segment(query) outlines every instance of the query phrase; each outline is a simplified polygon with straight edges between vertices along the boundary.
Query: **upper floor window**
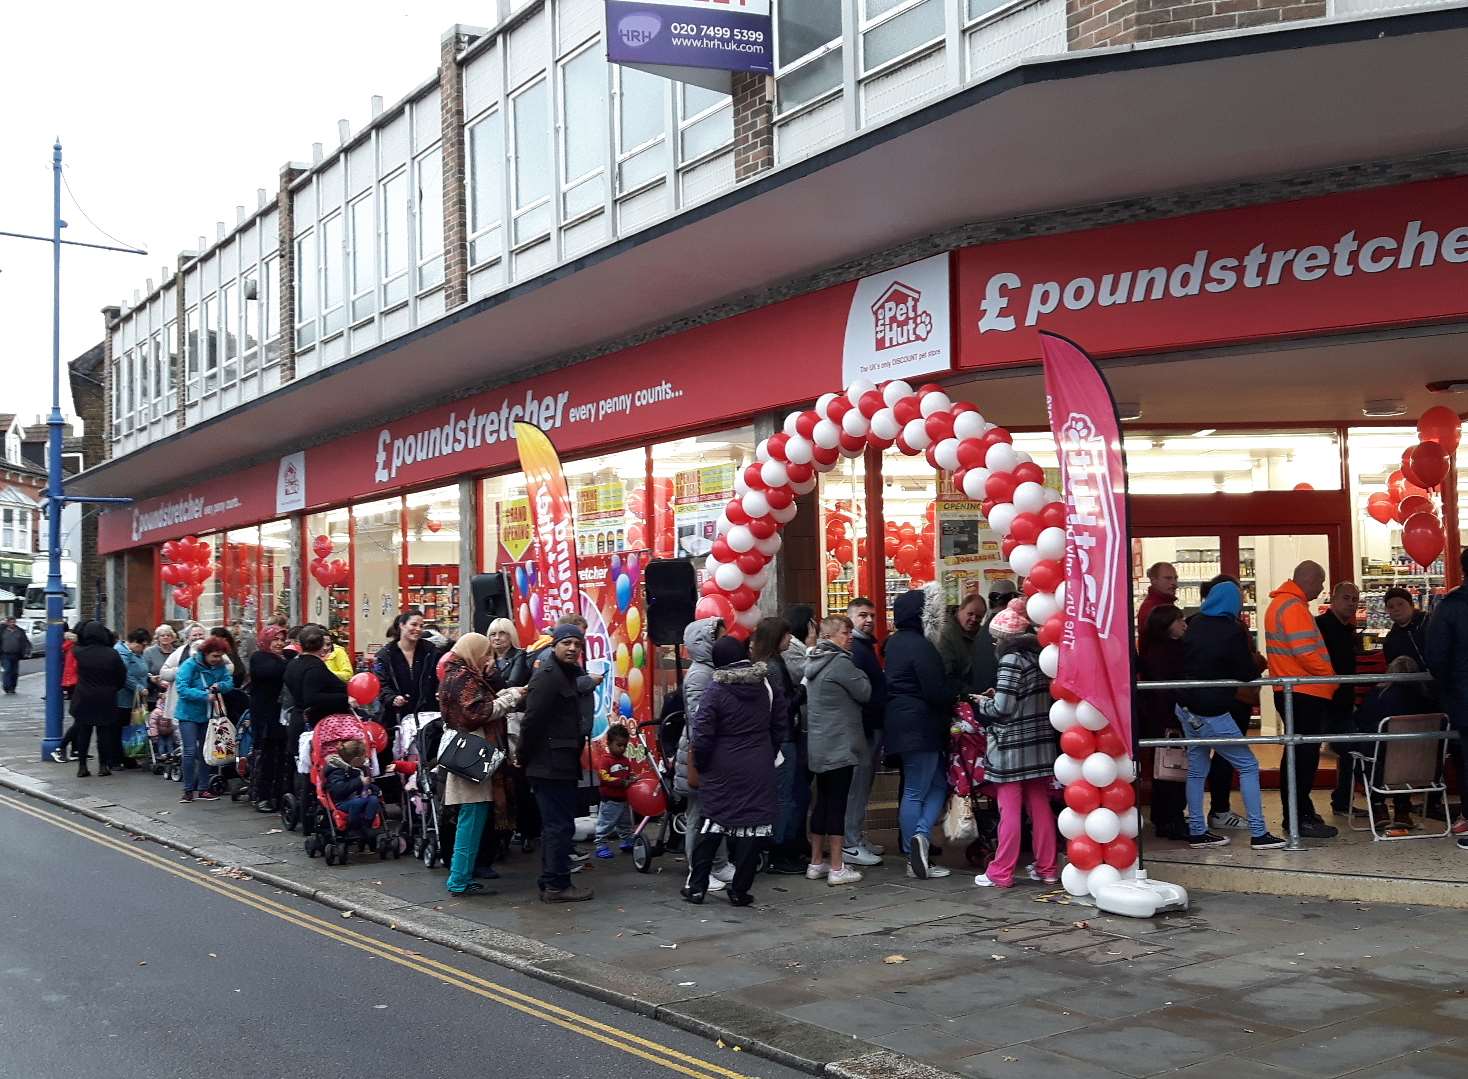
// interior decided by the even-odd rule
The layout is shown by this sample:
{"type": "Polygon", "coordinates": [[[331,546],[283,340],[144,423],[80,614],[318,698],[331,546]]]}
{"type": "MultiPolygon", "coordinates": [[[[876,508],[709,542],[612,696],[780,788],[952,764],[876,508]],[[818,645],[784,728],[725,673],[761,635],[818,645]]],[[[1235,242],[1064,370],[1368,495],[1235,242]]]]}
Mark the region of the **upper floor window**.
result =
{"type": "Polygon", "coordinates": [[[314,344],[316,337],[316,318],[318,310],[317,288],[319,267],[315,231],[308,230],[296,239],[296,334],[298,347],[306,347],[314,344]]]}
{"type": "Polygon", "coordinates": [[[323,333],[332,334],[344,328],[346,320],[344,304],[344,272],[343,215],[339,211],[323,220],[320,230],[321,286],[321,303],[324,319],[323,333]]]}
{"type": "Polygon", "coordinates": [[[862,0],[863,12],[861,56],[863,74],[941,39],[944,33],[945,12],[940,0],[862,0]]]}
{"type": "Polygon", "coordinates": [[[417,176],[415,212],[416,216],[420,290],[432,288],[442,283],[444,272],[443,257],[444,239],[442,149],[436,148],[419,158],[416,164],[417,176]]]}
{"type": "Polygon", "coordinates": [[[504,185],[503,114],[497,109],[470,125],[467,131],[469,171],[470,265],[477,265],[497,257],[502,253],[502,240],[498,231],[503,219],[504,185]]]}
{"type": "Polygon", "coordinates": [[[803,0],[799,3],[776,4],[776,40],[777,106],[780,111],[786,111],[808,103],[839,87],[842,79],[842,0],[803,0]]]}
{"type": "Polygon", "coordinates": [[[369,193],[353,201],[349,208],[349,252],[348,263],[350,274],[349,286],[352,298],[351,320],[355,322],[371,316],[375,310],[375,298],[376,278],[375,273],[376,233],[373,196],[369,193]]]}
{"type": "Polygon", "coordinates": [[[567,217],[573,217],[602,206],[605,197],[604,184],[592,180],[603,175],[607,153],[607,89],[608,67],[597,45],[592,44],[561,64],[563,121],[562,126],[562,183],[565,201],[564,210],[567,217]]]}
{"type": "Polygon", "coordinates": [[[239,373],[238,358],[238,310],[236,306],[236,283],[232,280],[222,286],[219,295],[219,323],[218,334],[219,348],[222,355],[222,385],[228,386],[237,382],[239,373]]]}
{"type": "Polygon", "coordinates": [[[615,68],[618,88],[617,115],[619,167],[618,191],[630,191],[667,173],[668,92],[672,84],[669,80],[618,64],[615,68]]]}
{"type": "Polygon", "coordinates": [[[261,305],[260,301],[261,291],[257,267],[251,267],[241,284],[243,374],[253,374],[260,365],[259,344],[261,305]]]}
{"type": "Polygon", "coordinates": [[[278,360],[281,354],[280,295],[280,283],[279,260],[277,256],[270,256],[263,264],[264,296],[264,307],[263,334],[265,341],[265,364],[270,364],[278,360]]]}
{"type": "Polygon", "coordinates": [[[518,244],[537,238],[549,231],[552,220],[549,203],[553,178],[551,160],[549,90],[546,79],[541,77],[512,99],[513,118],[514,204],[516,215],[514,242],[518,244]]]}
{"type": "Polygon", "coordinates": [[[690,84],[680,86],[680,121],[681,161],[692,161],[727,145],[733,140],[733,120],[731,99],[729,95],[690,84]]]}
{"type": "Polygon", "coordinates": [[[408,238],[408,180],[406,170],[401,169],[381,183],[382,204],[382,278],[384,285],[383,303],[389,307],[407,298],[409,261],[408,238]]]}

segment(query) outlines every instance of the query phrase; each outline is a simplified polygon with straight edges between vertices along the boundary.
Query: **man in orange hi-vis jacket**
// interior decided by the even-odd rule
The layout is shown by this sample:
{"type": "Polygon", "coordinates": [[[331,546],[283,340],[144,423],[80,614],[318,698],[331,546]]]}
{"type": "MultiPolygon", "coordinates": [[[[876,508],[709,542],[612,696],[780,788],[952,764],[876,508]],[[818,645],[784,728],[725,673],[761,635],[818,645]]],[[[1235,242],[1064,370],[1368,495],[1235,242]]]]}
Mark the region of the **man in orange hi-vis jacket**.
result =
{"type": "MultiPolygon", "coordinates": [[[[1329,676],[1336,673],[1310,605],[1320,594],[1326,579],[1325,570],[1315,561],[1304,561],[1296,567],[1291,578],[1272,591],[1264,622],[1269,672],[1272,677],[1304,677],[1329,676]]],[[[1307,743],[1296,746],[1296,783],[1300,836],[1330,839],[1339,833],[1317,815],[1310,797],[1319,762],[1320,743],[1307,743]]],[[[1303,735],[1325,734],[1331,699],[1336,687],[1328,683],[1297,686],[1293,692],[1294,732],[1303,735]]],[[[1281,800],[1287,817],[1289,796],[1285,765],[1281,762],[1281,800]]],[[[1283,721],[1284,693],[1276,688],[1274,695],[1276,708],[1283,721]]]]}

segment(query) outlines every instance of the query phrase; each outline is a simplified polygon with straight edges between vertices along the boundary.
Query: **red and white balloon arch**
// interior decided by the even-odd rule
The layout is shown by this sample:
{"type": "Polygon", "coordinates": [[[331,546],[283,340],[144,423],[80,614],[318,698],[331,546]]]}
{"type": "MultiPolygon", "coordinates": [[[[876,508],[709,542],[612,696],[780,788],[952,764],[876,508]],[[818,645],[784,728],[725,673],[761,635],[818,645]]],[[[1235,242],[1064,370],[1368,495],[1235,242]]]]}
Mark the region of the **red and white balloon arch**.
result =
{"type": "MultiPolygon", "coordinates": [[[[734,636],[747,637],[761,618],[757,601],[769,578],[769,563],[782,546],[781,531],[797,514],[795,499],[815,489],[818,475],[834,468],[840,459],[860,457],[868,447],[883,451],[894,446],[907,456],[925,455],[932,467],[951,474],[956,487],[982,504],[981,513],[1002,538],[1002,554],[1023,582],[1028,617],[1038,628],[1041,668],[1053,679],[1060,665],[1067,513],[1061,493],[1045,487],[1043,469],[1015,447],[1010,432],[988,421],[971,403],[954,403],[939,386],[892,381],[880,386],[860,379],[841,393],[825,393],[811,409],[787,415],[782,431],[760,442],[753,462],[736,478],[735,491],[719,520],[696,617],[720,617],[734,636]]],[[[1129,747],[1099,708],[1054,686],[1050,719],[1061,738],[1054,774],[1063,787],[1066,805],[1057,824],[1069,843],[1062,883],[1074,895],[1095,894],[1101,887],[1137,874],[1139,821],[1132,784],[1135,771],[1129,747]]]]}

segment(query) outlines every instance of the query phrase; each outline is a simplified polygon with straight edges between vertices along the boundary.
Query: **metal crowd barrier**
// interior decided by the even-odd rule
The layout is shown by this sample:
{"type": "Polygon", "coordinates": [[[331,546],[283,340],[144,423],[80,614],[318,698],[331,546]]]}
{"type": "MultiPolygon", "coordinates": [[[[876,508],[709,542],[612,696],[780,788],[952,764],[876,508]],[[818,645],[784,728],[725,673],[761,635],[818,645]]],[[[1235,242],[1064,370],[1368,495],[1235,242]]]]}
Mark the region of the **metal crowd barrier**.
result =
{"type": "Polygon", "coordinates": [[[1266,677],[1251,681],[1203,680],[1136,682],[1136,690],[1161,691],[1207,688],[1278,688],[1283,690],[1283,734],[1227,738],[1182,738],[1140,739],[1137,744],[1141,748],[1236,745],[1281,745],[1285,747],[1285,782],[1287,786],[1287,851],[1302,851],[1311,849],[1300,842],[1298,793],[1296,785],[1296,747],[1301,744],[1328,743],[1381,742],[1399,740],[1444,740],[1458,738],[1458,732],[1452,728],[1437,732],[1384,734],[1370,733],[1299,735],[1294,730],[1294,687],[1304,685],[1378,685],[1392,683],[1431,683],[1433,677],[1426,672],[1413,674],[1347,675],[1324,677],[1266,677]]]}

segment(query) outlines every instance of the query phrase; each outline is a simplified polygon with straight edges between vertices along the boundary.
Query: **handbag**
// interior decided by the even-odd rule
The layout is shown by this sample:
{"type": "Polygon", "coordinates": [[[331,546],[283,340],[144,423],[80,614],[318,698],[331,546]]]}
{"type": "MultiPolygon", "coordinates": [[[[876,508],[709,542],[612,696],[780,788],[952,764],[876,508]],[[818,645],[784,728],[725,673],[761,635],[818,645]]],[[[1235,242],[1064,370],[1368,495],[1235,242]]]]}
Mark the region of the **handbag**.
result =
{"type": "Polygon", "coordinates": [[[130,725],[137,726],[147,724],[149,714],[146,701],[146,697],[143,692],[139,691],[134,693],[134,702],[131,710],[130,725]]]}
{"type": "Polygon", "coordinates": [[[954,793],[949,796],[943,822],[943,832],[948,841],[970,843],[979,836],[970,798],[954,793]]]}
{"type": "Polygon", "coordinates": [[[213,703],[213,714],[209,720],[204,740],[203,753],[205,763],[211,767],[218,767],[233,763],[238,756],[238,742],[235,727],[225,714],[222,703],[215,697],[213,703]]]}
{"type": "Polygon", "coordinates": [[[505,760],[504,752],[479,735],[462,731],[446,731],[439,747],[437,764],[446,771],[475,784],[480,784],[492,777],[505,760]]]}
{"type": "MultiPolygon", "coordinates": [[[[1156,748],[1154,755],[1153,776],[1154,780],[1181,782],[1186,782],[1188,774],[1188,752],[1185,746],[1168,746],[1156,748]]],[[[1172,736],[1170,731],[1168,737],[1172,736]]]]}

